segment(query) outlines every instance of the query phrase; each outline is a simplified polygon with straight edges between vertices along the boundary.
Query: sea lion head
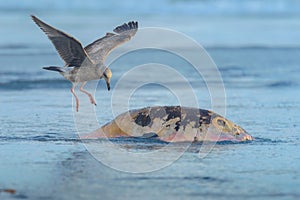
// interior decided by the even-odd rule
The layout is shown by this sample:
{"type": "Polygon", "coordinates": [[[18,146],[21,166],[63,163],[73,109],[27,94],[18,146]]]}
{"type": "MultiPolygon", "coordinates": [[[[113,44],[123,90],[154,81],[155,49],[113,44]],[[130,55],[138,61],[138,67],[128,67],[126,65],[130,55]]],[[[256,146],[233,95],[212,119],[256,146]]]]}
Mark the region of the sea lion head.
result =
{"type": "Polygon", "coordinates": [[[245,131],[244,129],[225,118],[219,115],[216,114],[211,116],[211,123],[207,131],[207,137],[209,137],[209,140],[216,141],[242,141],[253,140],[252,136],[245,131]]]}

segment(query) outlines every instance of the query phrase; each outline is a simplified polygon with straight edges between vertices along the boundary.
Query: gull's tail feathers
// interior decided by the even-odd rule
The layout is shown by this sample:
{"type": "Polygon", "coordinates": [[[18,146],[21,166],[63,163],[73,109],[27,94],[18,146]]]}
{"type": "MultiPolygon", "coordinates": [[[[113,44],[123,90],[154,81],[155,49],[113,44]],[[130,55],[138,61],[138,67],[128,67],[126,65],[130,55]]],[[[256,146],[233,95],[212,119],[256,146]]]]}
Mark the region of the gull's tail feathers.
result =
{"type": "Polygon", "coordinates": [[[61,72],[65,72],[65,69],[62,67],[52,66],[48,66],[50,67],[43,67],[43,69],[53,71],[61,72]]]}

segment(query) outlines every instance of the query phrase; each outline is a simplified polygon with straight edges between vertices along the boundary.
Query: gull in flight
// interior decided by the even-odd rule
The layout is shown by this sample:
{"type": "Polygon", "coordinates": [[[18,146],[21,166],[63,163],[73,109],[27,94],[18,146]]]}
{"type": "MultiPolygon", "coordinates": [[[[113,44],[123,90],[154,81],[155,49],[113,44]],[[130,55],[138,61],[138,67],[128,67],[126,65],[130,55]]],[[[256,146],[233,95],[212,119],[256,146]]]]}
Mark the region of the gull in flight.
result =
{"type": "Polygon", "coordinates": [[[44,67],[43,69],[59,72],[63,77],[72,82],[71,92],[74,96],[76,101],[76,110],[78,113],[79,105],[79,100],[75,92],[75,88],[79,83],[81,84],[79,90],[88,96],[92,104],[96,105],[96,102],[94,98],[88,91],[84,90],[85,84],[89,81],[104,78],[106,82],[107,88],[110,91],[110,80],[112,76],[112,72],[104,63],[107,56],[113,49],[128,41],[136,34],[138,27],[138,22],[131,21],[122,25],[118,26],[113,30],[116,33],[106,33],[106,35],[83,48],[82,44],[75,38],[49,25],[32,15],[32,19],[49,38],[55,47],[58,53],[65,63],[64,67],[55,67],[57,66],[44,67]]]}

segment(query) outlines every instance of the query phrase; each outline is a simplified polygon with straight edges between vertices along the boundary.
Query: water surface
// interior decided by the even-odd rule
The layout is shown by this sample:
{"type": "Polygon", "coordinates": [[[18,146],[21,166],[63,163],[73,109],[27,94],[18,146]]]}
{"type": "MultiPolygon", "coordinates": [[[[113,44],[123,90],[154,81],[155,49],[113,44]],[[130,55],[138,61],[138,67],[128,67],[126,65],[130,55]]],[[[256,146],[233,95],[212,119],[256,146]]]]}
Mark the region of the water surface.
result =
{"type": "MultiPolygon", "coordinates": [[[[76,6],[60,20],[60,14],[66,9],[64,3],[51,4],[52,8],[47,11],[43,10],[40,4],[16,7],[11,3],[1,5],[1,9],[6,11],[0,18],[1,31],[0,44],[0,109],[0,188],[13,188],[18,192],[14,195],[0,193],[0,199],[155,199],[163,197],[169,199],[299,199],[300,171],[300,158],[299,154],[300,140],[300,104],[299,59],[300,55],[299,40],[295,37],[299,32],[299,16],[296,8],[288,5],[293,1],[275,1],[275,12],[263,10],[261,6],[249,10],[249,3],[240,10],[234,4],[246,5],[237,1],[223,5],[229,9],[222,9],[216,13],[199,14],[193,7],[186,4],[184,23],[174,23],[175,12],[182,5],[182,1],[162,1],[172,7],[150,14],[147,6],[134,10],[132,15],[124,11],[123,15],[126,20],[136,16],[142,26],[154,25],[167,26],[182,31],[200,42],[204,41],[208,51],[220,70],[226,90],[226,117],[246,129],[257,140],[238,144],[232,143],[218,143],[205,158],[199,158],[198,153],[202,144],[194,144],[176,161],[171,165],[158,171],[140,174],[133,174],[117,171],[106,166],[94,159],[85,148],[83,143],[77,137],[72,108],[72,97],[69,91],[71,84],[55,73],[44,71],[40,67],[47,65],[61,65],[62,63],[50,43],[29,19],[28,14],[33,12],[39,14],[48,21],[75,35],[86,44],[124,20],[114,14],[122,9],[110,13],[100,14],[95,11],[88,12],[94,6],[87,7],[80,12],[76,6]],[[260,29],[267,24],[269,29],[260,29]],[[162,15],[166,11],[165,17],[161,21],[162,15]],[[256,16],[266,16],[262,20],[256,16]],[[223,19],[224,10],[228,12],[223,19]],[[268,36],[275,29],[274,35],[268,36]],[[218,24],[224,27],[215,28],[218,24]],[[104,24],[99,27],[94,24],[104,24]],[[240,33],[236,27],[241,27],[240,33]],[[98,18],[105,19],[99,22],[98,18]],[[250,32],[254,27],[256,31],[250,32]]],[[[129,103],[131,108],[137,108],[153,105],[175,105],[179,103],[174,95],[158,85],[148,85],[136,91],[129,103]]],[[[176,59],[168,59],[168,64],[173,66],[190,79],[191,84],[195,89],[201,108],[210,109],[211,103],[203,79],[198,79],[188,65],[176,59]]],[[[100,125],[112,120],[111,105],[111,94],[106,91],[104,81],[97,86],[96,97],[99,106],[95,108],[100,125]]],[[[113,141],[125,149],[138,152],[149,152],[166,144],[154,140],[118,139],[113,141]]],[[[126,59],[122,66],[117,62],[110,66],[114,73],[112,88],[122,74],[141,61],[148,59],[151,52],[138,52],[138,60],[126,59]]],[[[215,6],[208,0],[196,6],[207,8],[215,6]]],[[[86,96],[80,95],[83,105],[90,106],[86,96]]],[[[166,57],[156,53],[152,58],[158,61],[166,57]]],[[[182,144],[178,144],[173,151],[178,151],[182,144]]],[[[115,161],[121,160],[116,154],[115,161]]],[[[106,7],[112,6],[107,2],[106,7]]],[[[138,79],[132,81],[142,81],[138,79]]]]}

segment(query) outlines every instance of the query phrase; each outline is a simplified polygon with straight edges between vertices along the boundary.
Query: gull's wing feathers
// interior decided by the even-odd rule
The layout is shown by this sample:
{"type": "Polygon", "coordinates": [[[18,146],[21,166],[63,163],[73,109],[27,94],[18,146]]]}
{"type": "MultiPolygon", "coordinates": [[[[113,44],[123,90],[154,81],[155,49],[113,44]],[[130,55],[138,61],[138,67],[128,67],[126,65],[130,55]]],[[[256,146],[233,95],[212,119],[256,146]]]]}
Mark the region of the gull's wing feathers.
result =
{"type": "Polygon", "coordinates": [[[97,63],[102,62],[104,61],[106,57],[110,52],[112,50],[118,46],[130,40],[136,33],[138,29],[138,22],[130,21],[132,22],[124,23],[124,24],[117,27],[113,30],[116,33],[108,33],[103,37],[97,40],[85,47],[85,50],[93,62],[97,63]]]}
{"type": "Polygon", "coordinates": [[[51,41],[59,54],[64,61],[66,66],[71,66],[80,67],[83,62],[88,62],[92,63],[87,55],[80,42],[71,36],[45,23],[33,15],[31,16],[33,20],[48,37],[51,41]]]}

